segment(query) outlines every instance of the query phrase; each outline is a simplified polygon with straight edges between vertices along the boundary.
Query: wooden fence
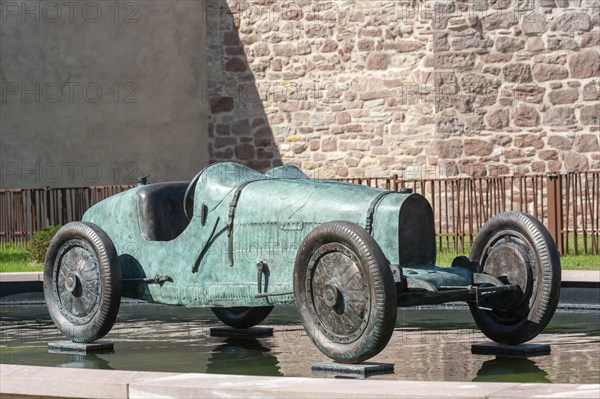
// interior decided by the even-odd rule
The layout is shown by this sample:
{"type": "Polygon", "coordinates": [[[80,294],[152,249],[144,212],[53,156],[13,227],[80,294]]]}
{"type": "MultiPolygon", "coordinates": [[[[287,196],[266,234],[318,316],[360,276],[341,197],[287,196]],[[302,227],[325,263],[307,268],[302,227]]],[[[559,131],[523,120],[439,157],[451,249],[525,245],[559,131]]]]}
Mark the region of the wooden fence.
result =
{"type": "Polygon", "coordinates": [[[599,254],[600,220],[600,171],[562,174],[432,179],[408,180],[396,176],[380,178],[347,178],[338,180],[391,190],[410,188],[414,191],[425,196],[431,203],[434,213],[438,244],[441,249],[456,252],[465,252],[469,250],[479,228],[492,216],[500,212],[512,210],[524,211],[541,220],[548,228],[561,254],[599,254]]]}
{"type": "MultiPolygon", "coordinates": [[[[561,254],[599,254],[600,218],[600,171],[562,174],[464,178],[429,179],[413,180],[402,179],[397,176],[383,177],[336,179],[364,185],[392,190],[408,188],[425,196],[431,203],[434,213],[438,245],[443,250],[462,252],[468,251],[480,227],[496,213],[511,210],[517,210],[527,212],[540,219],[548,228],[561,254]]],[[[46,227],[80,219],[87,208],[103,199],[132,187],[127,186],[92,187],[0,190],[0,241],[22,243],[28,240],[32,233],[46,227]]]]}
{"type": "Polygon", "coordinates": [[[62,225],[72,221],[80,220],[87,209],[96,203],[108,197],[128,189],[134,186],[98,186],[94,187],[58,188],[24,189],[0,189],[0,242],[25,243],[33,233],[49,226],[62,225]]]}

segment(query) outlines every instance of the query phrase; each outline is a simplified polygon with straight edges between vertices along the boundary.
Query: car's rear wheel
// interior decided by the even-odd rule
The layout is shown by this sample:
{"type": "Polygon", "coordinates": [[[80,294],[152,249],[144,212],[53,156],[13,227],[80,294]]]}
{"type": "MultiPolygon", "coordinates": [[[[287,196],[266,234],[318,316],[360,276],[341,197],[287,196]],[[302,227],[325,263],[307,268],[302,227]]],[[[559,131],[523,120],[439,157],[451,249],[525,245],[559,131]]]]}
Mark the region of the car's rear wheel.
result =
{"type": "Polygon", "coordinates": [[[506,284],[516,285],[518,289],[516,293],[491,298],[479,304],[469,303],[470,310],[477,325],[486,336],[501,344],[518,344],[529,341],[539,334],[549,322],[557,306],[560,292],[561,271],[559,254],[549,233],[541,222],[528,214],[517,212],[507,212],[495,216],[484,225],[478,234],[471,250],[470,257],[472,261],[479,262],[482,272],[495,277],[506,284]]]}
{"type": "Polygon", "coordinates": [[[44,271],[44,291],[46,303],[51,317],[59,330],[73,342],[91,342],[100,338],[107,334],[114,324],[119,309],[121,296],[121,272],[116,251],[111,240],[105,232],[95,224],[83,222],[71,222],[62,227],[52,239],[47,252],[44,271]]]}
{"type": "Polygon", "coordinates": [[[243,329],[249,328],[258,324],[265,320],[267,316],[272,312],[274,306],[267,306],[265,307],[232,307],[226,308],[212,307],[211,309],[218,319],[227,325],[234,328],[243,329]]]}
{"type": "Polygon", "coordinates": [[[323,353],[337,362],[346,363],[359,363],[376,355],[387,345],[394,329],[397,310],[397,299],[393,276],[388,262],[377,243],[363,228],[353,223],[345,222],[328,222],[319,226],[306,236],[299,249],[296,259],[294,273],[294,291],[297,304],[305,330],[313,342],[323,353]]]}

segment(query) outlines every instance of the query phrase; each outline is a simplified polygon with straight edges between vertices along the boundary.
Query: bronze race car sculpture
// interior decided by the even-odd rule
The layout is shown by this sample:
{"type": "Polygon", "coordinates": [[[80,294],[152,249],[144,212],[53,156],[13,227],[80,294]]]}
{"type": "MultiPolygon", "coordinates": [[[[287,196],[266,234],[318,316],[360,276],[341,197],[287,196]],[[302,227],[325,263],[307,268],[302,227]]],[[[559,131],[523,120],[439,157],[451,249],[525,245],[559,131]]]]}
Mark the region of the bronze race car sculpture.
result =
{"type": "Polygon", "coordinates": [[[357,363],[373,357],[387,345],[395,328],[397,307],[467,301],[475,321],[483,333],[498,343],[517,344],[531,340],[545,328],[556,309],[560,286],[560,261],[554,243],[544,226],[532,216],[518,212],[506,212],[493,217],[479,231],[469,257],[457,257],[451,267],[437,267],[434,222],[431,206],[423,196],[406,191],[388,191],[354,184],[309,178],[295,166],[279,166],[263,174],[235,163],[219,163],[207,167],[190,182],[174,182],[143,185],[105,199],[87,210],[82,221],[63,225],[50,244],[45,262],[44,289],[49,313],[61,332],[74,342],[91,342],[107,334],[114,324],[122,295],[158,303],[210,308],[222,322],[236,328],[248,328],[263,321],[275,305],[296,303],[307,334],[323,353],[338,362],[357,363]]]}

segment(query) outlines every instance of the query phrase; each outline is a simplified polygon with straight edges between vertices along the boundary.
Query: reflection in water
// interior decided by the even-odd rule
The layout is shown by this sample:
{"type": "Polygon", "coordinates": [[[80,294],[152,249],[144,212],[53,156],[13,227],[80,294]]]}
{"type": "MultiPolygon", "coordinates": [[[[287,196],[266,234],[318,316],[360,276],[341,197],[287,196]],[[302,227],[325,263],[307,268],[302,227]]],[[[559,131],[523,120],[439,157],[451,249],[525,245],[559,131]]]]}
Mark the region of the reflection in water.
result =
{"type": "Polygon", "coordinates": [[[69,356],[69,361],[58,365],[59,367],[74,368],[102,369],[114,370],[109,364],[109,361],[103,358],[96,355],[90,354],[86,355],[74,354],[69,356]]]}
{"type": "MultiPolygon", "coordinates": [[[[275,376],[280,375],[299,377],[324,376],[313,374],[310,367],[313,363],[330,361],[314,345],[302,327],[295,307],[276,307],[265,323],[275,328],[273,337],[259,340],[226,340],[210,336],[210,328],[218,322],[210,310],[154,305],[125,305],[121,307],[116,325],[104,340],[115,342],[115,353],[83,357],[48,353],[48,341],[65,340],[50,319],[45,306],[1,306],[0,311],[0,363],[58,367],[111,368],[117,370],[216,373],[275,376]]],[[[552,345],[552,355],[533,358],[535,362],[524,359],[494,359],[490,356],[470,355],[470,348],[473,343],[486,341],[485,336],[476,330],[468,309],[400,309],[395,333],[386,348],[371,361],[396,364],[395,373],[370,377],[376,379],[413,380],[542,382],[565,383],[597,383],[600,372],[600,319],[598,312],[557,312],[546,331],[535,341],[552,345]]]]}
{"type": "Polygon", "coordinates": [[[242,339],[228,338],[225,343],[216,347],[212,350],[206,370],[207,373],[224,374],[237,374],[250,375],[273,376],[282,376],[278,362],[276,357],[270,353],[271,349],[264,346],[257,339],[242,339]]]}
{"type": "Polygon", "coordinates": [[[542,383],[550,383],[548,375],[544,370],[540,369],[535,362],[527,358],[515,358],[498,357],[484,362],[473,381],[480,382],[519,382],[542,383]]]}

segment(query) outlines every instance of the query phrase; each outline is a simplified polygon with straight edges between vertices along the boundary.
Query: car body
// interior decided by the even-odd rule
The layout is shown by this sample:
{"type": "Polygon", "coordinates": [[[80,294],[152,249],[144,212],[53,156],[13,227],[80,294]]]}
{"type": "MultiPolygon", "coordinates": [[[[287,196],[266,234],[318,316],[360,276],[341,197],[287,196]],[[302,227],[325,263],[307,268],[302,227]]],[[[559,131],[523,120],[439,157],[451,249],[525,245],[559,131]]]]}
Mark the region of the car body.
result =
{"type": "MultiPolygon", "coordinates": [[[[553,244],[539,222],[532,227],[528,224],[531,217],[517,213],[496,218],[490,227],[482,229],[487,241],[477,245],[479,253],[469,259],[460,256],[452,267],[437,267],[433,212],[425,198],[408,190],[390,191],[348,183],[309,178],[298,168],[291,166],[277,167],[263,174],[236,163],[226,162],[208,166],[190,182],[174,182],[143,185],[113,196],[91,207],[84,215],[82,224],[74,226],[51,245],[46,264],[47,301],[58,305],[56,323],[88,323],[87,314],[104,309],[102,300],[116,302],[101,289],[110,286],[121,295],[167,304],[194,307],[211,306],[219,318],[230,325],[248,327],[265,317],[247,314],[262,309],[266,316],[273,305],[297,303],[306,329],[321,331],[309,334],[320,350],[337,361],[359,363],[382,350],[392,334],[397,307],[462,300],[469,301],[479,326],[478,317],[491,325],[483,330],[495,329],[505,323],[526,323],[527,327],[519,327],[520,341],[531,339],[546,325],[556,306],[560,267],[553,244]],[[546,236],[541,244],[553,258],[545,265],[533,234],[541,228],[546,236]],[[540,296],[552,294],[549,306],[539,305],[540,296]],[[547,269],[551,277],[548,287],[540,287],[547,269]],[[489,322],[487,315],[496,304],[499,310],[489,322]],[[520,313],[514,320],[505,313],[518,308],[520,313]],[[71,298],[81,288],[85,301],[71,298]],[[507,258],[521,263],[513,272],[507,258]],[[80,234],[88,244],[81,244],[77,231],[88,231],[80,234]],[[103,275],[112,273],[114,277],[104,282],[103,275]],[[235,317],[246,320],[236,324],[235,317]],[[76,258],[82,267],[77,271],[76,258]],[[96,301],[99,305],[85,305],[96,301]]],[[[83,342],[98,338],[99,332],[86,332],[70,336],[83,342]]],[[[517,334],[512,330],[495,340],[511,341],[504,336],[517,334]]],[[[115,310],[106,308],[110,320],[115,310]]]]}

